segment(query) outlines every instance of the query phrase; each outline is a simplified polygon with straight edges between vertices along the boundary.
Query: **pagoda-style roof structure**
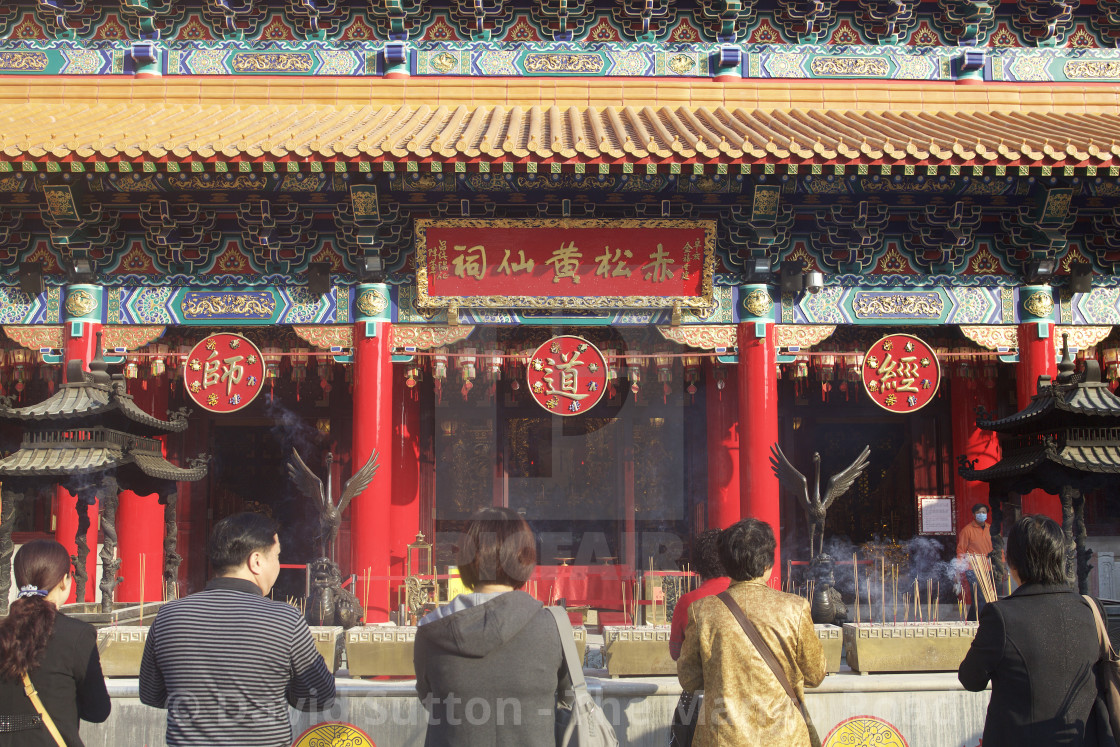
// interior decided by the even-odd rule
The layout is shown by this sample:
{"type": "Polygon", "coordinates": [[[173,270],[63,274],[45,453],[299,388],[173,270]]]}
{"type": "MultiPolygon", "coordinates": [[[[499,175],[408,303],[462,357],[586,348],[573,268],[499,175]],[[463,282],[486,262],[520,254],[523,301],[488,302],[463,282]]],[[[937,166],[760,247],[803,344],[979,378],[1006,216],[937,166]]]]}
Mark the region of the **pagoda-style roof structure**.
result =
{"type": "Polygon", "coordinates": [[[1064,336],[1063,353],[1056,381],[1047,376],[1039,377],[1037,393],[1025,409],[1004,418],[991,419],[981,410],[976,427],[997,432],[1002,457],[990,467],[979,469],[962,457],[959,472],[965,479],[988,482],[993,495],[1024,494],[1039,489],[1061,497],[1063,508],[1063,527],[1067,540],[1067,576],[1086,593],[1090,551],[1085,547],[1084,492],[1115,485],[1120,471],[1120,400],[1102,380],[1099,363],[1094,359],[1085,360],[1079,373],[1069,355],[1068,336],[1064,336]]]}
{"type": "Polygon", "coordinates": [[[132,395],[128,394],[122,380],[113,380],[105,371],[85,372],[79,361],[71,361],[67,368],[66,381],[53,396],[40,403],[24,407],[13,407],[0,399],[0,420],[15,420],[26,424],[37,423],[64,422],[71,427],[97,426],[141,435],[156,436],[168,433],[180,433],[186,429],[188,412],[184,409],[171,413],[168,420],[163,420],[146,412],[137,405],[132,395]]]}
{"type": "MultiPolygon", "coordinates": [[[[119,491],[128,489],[140,495],[157,494],[165,507],[165,522],[174,518],[178,482],[198,481],[207,475],[206,456],[195,458],[187,468],[174,465],[163,456],[163,443],[154,436],[185,431],[188,413],[182,409],[165,421],[142,410],[127,392],[123,377],[109,375],[106,362],[99,352],[85,372],[80,359],[68,362],[66,382],[48,400],[26,407],[13,407],[10,398],[0,399],[0,419],[19,422],[26,428],[18,451],[0,460],[0,480],[8,494],[21,494],[51,485],[61,486],[77,496],[79,527],[76,540],[78,551],[75,575],[78,599],[84,598],[86,545],[85,535],[89,525],[89,506],[98,500],[104,539],[100,553],[104,570],[100,584],[103,612],[111,611],[119,561],[115,556],[116,540],[115,516],[119,491]]],[[[174,575],[179,559],[172,540],[164,555],[165,576],[174,575]]],[[[6,517],[0,527],[0,554],[10,554],[11,521],[6,517]]],[[[10,578],[0,576],[0,600],[6,600],[10,578]]],[[[102,344],[98,333],[98,351],[102,344]]]]}
{"type": "Polygon", "coordinates": [[[1085,360],[1081,372],[1075,373],[1067,349],[1055,381],[1040,376],[1038,392],[1025,409],[1004,418],[992,419],[981,416],[977,421],[977,428],[997,432],[1002,455],[999,461],[985,469],[975,469],[968,465],[961,466],[961,475],[967,479],[999,484],[1008,490],[1024,493],[1038,488],[1055,494],[1072,481],[1089,490],[1115,481],[1114,475],[1120,475],[1120,400],[1102,380],[1099,363],[1094,359],[1085,360]]]}

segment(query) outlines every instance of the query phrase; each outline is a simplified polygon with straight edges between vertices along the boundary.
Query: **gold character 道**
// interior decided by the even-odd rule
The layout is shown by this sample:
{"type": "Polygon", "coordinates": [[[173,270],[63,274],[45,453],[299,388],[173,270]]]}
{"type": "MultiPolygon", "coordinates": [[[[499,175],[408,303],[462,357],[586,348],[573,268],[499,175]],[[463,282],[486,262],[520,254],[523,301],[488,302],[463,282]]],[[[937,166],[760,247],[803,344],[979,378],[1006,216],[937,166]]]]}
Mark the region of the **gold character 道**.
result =
{"type": "Polygon", "coordinates": [[[579,372],[576,368],[585,364],[579,359],[581,352],[577,350],[567,354],[561,354],[557,364],[557,359],[551,357],[547,358],[548,365],[544,367],[544,375],[541,379],[549,386],[544,396],[557,395],[578,401],[590,396],[589,393],[579,393],[579,372]],[[559,388],[555,384],[554,375],[557,371],[560,376],[559,388]]]}

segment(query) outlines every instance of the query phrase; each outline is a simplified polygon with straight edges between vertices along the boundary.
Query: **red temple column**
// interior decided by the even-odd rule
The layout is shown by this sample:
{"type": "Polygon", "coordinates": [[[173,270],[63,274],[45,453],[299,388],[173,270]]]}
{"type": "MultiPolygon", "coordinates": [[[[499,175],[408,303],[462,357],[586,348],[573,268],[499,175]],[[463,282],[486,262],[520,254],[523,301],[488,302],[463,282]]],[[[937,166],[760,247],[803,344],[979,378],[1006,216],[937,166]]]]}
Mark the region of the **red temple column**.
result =
{"type": "MultiPolygon", "coordinates": [[[[97,334],[101,329],[104,316],[104,291],[100,286],[85,284],[75,284],[67,287],[63,314],[64,324],[63,377],[69,360],[82,360],[84,370],[89,370],[89,362],[96,356],[97,334]]],[[[76,537],[79,525],[79,518],[76,508],[77,497],[61,487],[56,489],[55,512],[55,539],[64,546],[73,558],[77,555],[76,537]]],[[[79,601],[95,602],[97,590],[96,580],[97,566],[98,508],[96,501],[89,508],[89,528],[85,535],[89,550],[85,564],[87,579],[83,600],[76,600],[76,589],[72,589],[68,602],[79,601]]]]}
{"type": "MultiPolygon", "coordinates": [[[[120,573],[121,582],[116,591],[117,602],[133,603],[163,600],[163,545],[165,533],[164,506],[160,504],[158,494],[139,495],[129,490],[121,492],[117,515],[118,551],[121,562],[120,573]],[[143,561],[143,584],[141,585],[141,557],[143,561]]],[[[165,374],[146,381],[135,379],[129,381],[129,389],[139,407],[157,418],[166,419],[168,398],[168,379],[165,374]]],[[[143,360],[140,365],[148,367],[149,361],[143,360]]]]}
{"type": "MultiPolygon", "coordinates": [[[[398,374],[393,381],[393,393],[392,496],[390,511],[391,544],[390,551],[392,576],[404,576],[406,569],[407,546],[414,541],[420,529],[420,502],[419,498],[420,470],[419,450],[420,412],[419,392],[415,386],[409,387],[407,378],[398,374]]],[[[397,583],[392,583],[391,588],[395,596],[397,583]]]]}
{"type": "Polygon", "coordinates": [[[738,326],[738,363],[740,443],[739,459],[740,471],[741,516],[758,518],[771,524],[775,535],[775,570],[770,579],[770,585],[779,589],[781,584],[780,555],[781,524],[778,481],[769,464],[770,446],[778,441],[778,398],[773,316],[770,289],[764,285],[740,287],[740,306],[741,320],[738,326]]]}
{"type": "MultiPolygon", "coordinates": [[[[955,372],[951,379],[951,410],[953,454],[975,462],[978,469],[984,469],[998,461],[1000,452],[996,433],[976,428],[976,408],[981,405],[990,413],[996,413],[996,399],[995,382],[961,376],[955,372]]],[[[971,507],[978,503],[989,503],[988,483],[966,480],[958,472],[954,463],[953,475],[957,517],[956,532],[964,527],[971,519],[971,507]]]]}
{"type": "MultiPolygon", "coordinates": [[[[1053,316],[1054,305],[1052,288],[1047,285],[1037,286],[1025,286],[1019,290],[1019,302],[1020,322],[1017,329],[1019,361],[1017,365],[1016,380],[1017,405],[1020,410],[1029,405],[1032,396],[1036,394],[1038,377],[1045,375],[1055,378],[1057,372],[1053,316]]],[[[1022,497],[1023,514],[1042,513],[1061,523],[1061,503],[1059,497],[1037,489],[1022,497]]]]}
{"type": "Polygon", "coordinates": [[[705,392],[707,427],[708,472],[708,528],[723,529],[738,521],[741,515],[739,402],[738,391],[738,377],[731,372],[735,371],[708,365],[705,392]]]}
{"type": "Polygon", "coordinates": [[[356,325],[354,332],[354,381],[351,467],[354,472],[363,465],[375,449],[379,455],[379,468],[365,491],[353,499],[350,508],[351,530],[351,572],[359,576],[358,596],[364,603],[367,593],[365,575],[369,571],[367,622],[387,622],[389,610],[396,606],[390,599],[391,550],[393,546],[392,520],[393,414],[389,289],[384,284],[364,284],[359,286],[355,297],[356,325]]]}

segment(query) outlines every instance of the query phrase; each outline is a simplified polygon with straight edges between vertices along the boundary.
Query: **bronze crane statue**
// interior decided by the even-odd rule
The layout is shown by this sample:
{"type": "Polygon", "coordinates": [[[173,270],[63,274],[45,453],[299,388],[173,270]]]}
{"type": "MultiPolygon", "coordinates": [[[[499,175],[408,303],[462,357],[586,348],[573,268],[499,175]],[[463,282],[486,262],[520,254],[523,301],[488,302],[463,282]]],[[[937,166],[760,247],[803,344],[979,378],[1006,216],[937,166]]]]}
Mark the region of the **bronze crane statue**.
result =
{"type": "Polygon", "coordinates": [[[851,465],[830,477],[823,496],[820,491],[820,452],[814,452],[813,457],[815,476],[812,493],[810,493],[807,478],[791,464],[776,442],[771,448],[771,462],[772,468],[781,485],[797,494],[801,497],[810,525],[810,561],[823,551],[825,522],[827,511],[835,500],[846,492],[868,466],[870,449],[867,445],[851,465]]]}
{"type": "Polygon", "coordinates": [[[300,457],[297,450],[293,449],[294,460],[287,464],[289,476],[302,494],[315,502],[319,512],[320,528],[320,548],[322,556],[336,563],[336,546],[342,515],[354,497],[360,494],[368,486],[378,469],[378,452],[374,450],[367,461],[343,486],[338,504],[334,503],[332,498],[330,466],[333,460],[333,454],[327,453],[327,480],[326,484],[310,470],[300,457]]]}

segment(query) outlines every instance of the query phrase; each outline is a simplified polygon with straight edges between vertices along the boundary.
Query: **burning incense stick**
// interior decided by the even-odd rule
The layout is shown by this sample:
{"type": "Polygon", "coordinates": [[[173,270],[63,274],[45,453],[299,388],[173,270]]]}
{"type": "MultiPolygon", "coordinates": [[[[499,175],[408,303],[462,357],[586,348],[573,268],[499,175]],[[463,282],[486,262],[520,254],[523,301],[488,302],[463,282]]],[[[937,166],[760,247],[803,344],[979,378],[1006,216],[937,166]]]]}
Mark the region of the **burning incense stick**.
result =
{"type": "Polygon", "coordinates": [[[869,615],[869,623],[874,623],[873,616],[873,610],[871,598],[871,594],[873,582],[872,576],[869,575],[867,582],[867,603],[869,615]]]}
{"type": "Polygon", "coordinates": [[[140,602],[139,606],[140,614],[140,626],[143,626],[144,612],[145,573],[146,567],[145,563],[146,558],[144,553],[139,553],[139,560],[140,586],[140,602]]]}
{"type": "Polygon", "coordinates": [[[885,557],[882,558],[880,563],[881,577],[881,621],[884,626],[886,623],[885,586],[885,557]]]}
{"type": "Polygon", "coordinates": [[[897,625],[898,593],[898,568],[896,564],[892,564],[892,588],[893,610],[893,622],[897,625]]]}
{"type": "Polygon", "coordinates": [[[855,589],[856,619],[857,624],[861,622],[860,604],[859,597],[859,590],[858,569],[856,553],[853,553],[852,561],[853,567],[853,574],[855,589]]]}

